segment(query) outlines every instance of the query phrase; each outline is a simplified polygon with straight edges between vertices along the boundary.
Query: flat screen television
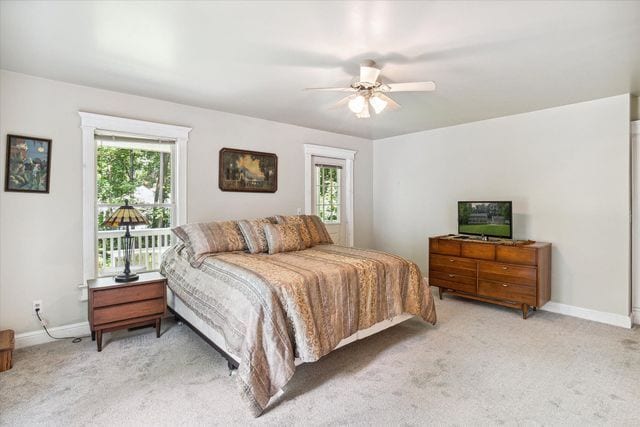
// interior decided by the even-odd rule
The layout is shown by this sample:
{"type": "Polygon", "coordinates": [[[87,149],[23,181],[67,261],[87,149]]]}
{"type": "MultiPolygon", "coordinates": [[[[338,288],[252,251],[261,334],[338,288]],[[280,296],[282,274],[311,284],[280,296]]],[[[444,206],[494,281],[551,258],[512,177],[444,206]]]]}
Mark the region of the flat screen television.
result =
{"type": "Polygon", "coordinates": [[[458,201],[458,234],[475,235],[512,239],[512,201],[458,201]]]}

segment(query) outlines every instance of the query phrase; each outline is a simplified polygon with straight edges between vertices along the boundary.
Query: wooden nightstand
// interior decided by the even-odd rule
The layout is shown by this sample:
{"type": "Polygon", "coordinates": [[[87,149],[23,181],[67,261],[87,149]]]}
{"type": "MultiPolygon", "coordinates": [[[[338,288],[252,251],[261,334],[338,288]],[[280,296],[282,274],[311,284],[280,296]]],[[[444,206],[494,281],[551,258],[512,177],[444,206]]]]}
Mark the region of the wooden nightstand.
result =
{"type": "Polygon", "coordinates": [[[88,280],[88,317],[91,330],[92,340],[97,340],[97,350],[102,352],[102,333],[123,329],[151,325],[155,325],[157,337],[160,337],[161,320],[166,310],[166,279],[160,274],[155,272],[141,274],[138,280],[131,282],[116,282],[113,277],[88,280]]]}

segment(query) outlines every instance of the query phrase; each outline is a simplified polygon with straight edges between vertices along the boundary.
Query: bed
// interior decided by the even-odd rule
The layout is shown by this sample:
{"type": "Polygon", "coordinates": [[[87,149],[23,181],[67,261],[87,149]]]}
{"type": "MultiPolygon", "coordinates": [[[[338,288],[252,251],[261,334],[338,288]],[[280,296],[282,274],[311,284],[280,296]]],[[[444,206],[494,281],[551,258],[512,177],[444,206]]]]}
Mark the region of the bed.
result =
{"type": "Polygon", "coordinates": [[[415,264],[400,257],[382,252],[327,244],[317,245],[307,249],[274,254],[260,253],[253,254],[240,251],[215,253],[205,258],[195,267],[192,257],[184,243],[177,243],[164,254],[161,271],[168,279],[168,304],[173,312],[188,323],[227,357],[230,367],[238,367],[237,378],[241,394],[255,417],[259,416],[272,398],[280,392],[293,375],[296,365],[317,360],[335,349],[416,316],[434,325],[436,321],[435,305],[429,288],[415,264]]]}

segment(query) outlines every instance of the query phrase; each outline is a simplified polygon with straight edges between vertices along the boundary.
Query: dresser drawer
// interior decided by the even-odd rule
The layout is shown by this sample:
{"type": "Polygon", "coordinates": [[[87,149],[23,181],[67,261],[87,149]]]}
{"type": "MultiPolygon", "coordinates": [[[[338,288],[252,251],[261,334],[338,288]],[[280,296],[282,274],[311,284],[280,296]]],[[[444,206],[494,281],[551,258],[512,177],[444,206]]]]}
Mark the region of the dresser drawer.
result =
{"type": "Polygon", "coordinates": [[[516,302],[524,303],[536,306],[536,291],[534,287],[509,283],[482,280],[478,280],[478,295],[516,302]]]}
{"type": "Polygon", "coordinates": [[[149,300],[135,302],[122,304],[99,308],[95,308],[93,314],[93,325],[96,326],[124,320],[130,320],[141,317],[163,314],[165,310],[165,302],[164,298],[158,298],[149,300]]]}
{"type": "Polygon", "coordinates": [[[478,277],[482,279],[505,282],[516,284],[526,285],[535,287],[536,283],[537,271],[535,267],[516,266],[507,264],[488,262],[479,262],[478,277]]]}
{"type": "Polygon", "coordinates": [[[496,246],[491,244],[472,242],[463,242],[461,250],[461,256],[471,258],[489,260],[495,260],[496,252],[496,246]]]}
{"type": "MultiPolygon", "coordinates": [[[[432,286],[436,286],[441,288],[450,289],[466,292],[471,294],[475,294],[477,289],[476,282],[474,278],[472,284],[467,282],[460,281],[447,280],[439,278],[434,276],[429,276],[429,284],[432,286]]],[[[456,278],[459,280],[460,277],[456,278]]]]}
{"type": "Polygon", "coordinates": [[[430,257],[430,269],[432,270],[472,277],[476,277],[477,273],[477,262],[475,261],[456,257],[431,254],[430,257]]]}
{"type": "Polygon", "coordinates": [[[496,246],[496,261],[513,264],[520,264],[536,266],[537,264],[537,252],[535,248],[530,248],[514,246],[496,246]]]}
{"type": "Polygon", "coordinates": [[[139,284],[125,287],[121,287],[110,289],[97,290],[93,291],[93,307],[101,307],[118,304],[139,301],[156,298],[160,298],[164,296],[165,289],[165,282],[155,282],[157,283],[139,284]]]}
{"type": "Polygon", "coordinates": [[[476,282],[476,277],[470,277],[453,273],[450,273],[433,270],[430,270],[429,274],[429,278],[441,279],[442,280],[452,281],[464,284],[474,286],[475,288],[476,282]]]}
{"type": "Polygon", "coordinates": [[[461,246],[460,242],[456,241],[437,239],[431,239],[430,242],[430,252],[440,253],[446,255],[460,256],[461,250],[461,246]]]}

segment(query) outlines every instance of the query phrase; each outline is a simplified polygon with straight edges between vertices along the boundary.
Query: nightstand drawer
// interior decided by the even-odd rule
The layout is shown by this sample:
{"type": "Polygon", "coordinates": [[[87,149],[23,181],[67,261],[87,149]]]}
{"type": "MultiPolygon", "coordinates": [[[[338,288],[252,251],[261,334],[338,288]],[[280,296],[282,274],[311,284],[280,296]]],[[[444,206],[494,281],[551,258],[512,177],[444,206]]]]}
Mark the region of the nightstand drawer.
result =
{"type": "Polygon", "coordinates": [[[99,308],[94,309],[93,318],[94,327],[100,325],[111,323],[124,320],[130,320],[141,317],[164,314],[165,308],[165,302],[164,298],[158,298],[142,301],[122,304],[99,308]]]}
{"type": "Polygon", "coordinates": [[[155,282],[157,283],[140,284],[136,284],[132,286],[114,288],[94,291],[93,298],[93,307],[101,307],[124,303],[127,303],[163,297],[165,284],[164,282],[155,282]]]}

